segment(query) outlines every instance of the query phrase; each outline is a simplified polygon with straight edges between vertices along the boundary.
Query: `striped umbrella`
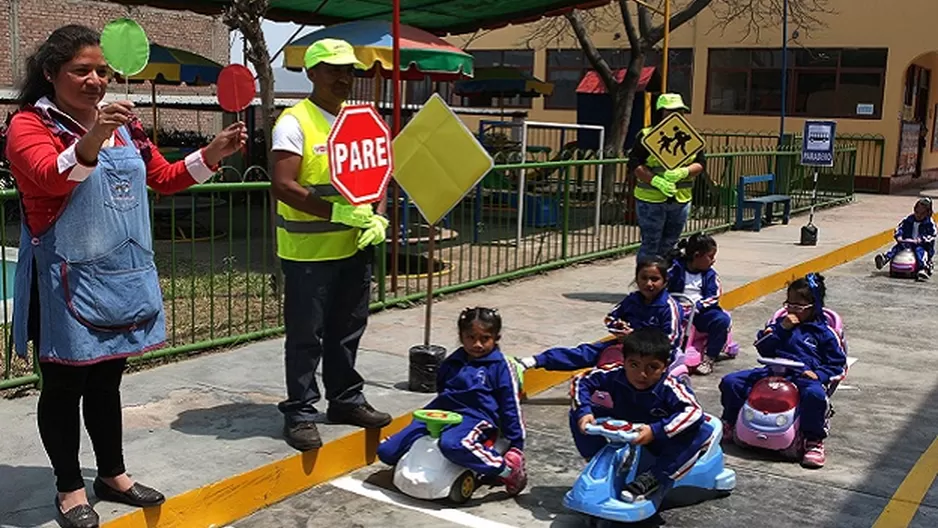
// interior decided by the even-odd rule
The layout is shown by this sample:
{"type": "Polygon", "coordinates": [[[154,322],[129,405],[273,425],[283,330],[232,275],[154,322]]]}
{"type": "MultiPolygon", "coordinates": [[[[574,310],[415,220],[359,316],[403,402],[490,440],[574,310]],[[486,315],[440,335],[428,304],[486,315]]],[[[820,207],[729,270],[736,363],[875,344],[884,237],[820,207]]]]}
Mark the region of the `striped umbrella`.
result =
{"type": "Polygon", "coordinates": [[[158,143],[158,116],[156,102],[156,85],[174,85],[185,84],[191,86],[207,86],[215,84],[222,69],[222,65],[200,55],[191,52],[150,43],[150,57],[147,66],[138,74],[130,77],[130,82],[139,83],[150,81],[151,89],[153,120],[153,140],[154,144],[158,143]]]}
{"type": "Polygon", "coordinates": [[[138,74],[131,77],[130,82],[138,82],[149,81],[155,84],[166,84],[175,85],[184,83],[188,85],[201,86],[207,86],[215,83],[223,66],[209,59],[195,53],[150,43],[150,59],[146,68],[138,74]]]}
{"type": "MultiPolygon", "coordinates": [[[[360,61],[371,68],[364,74],[369,77],[378,72],[384,77],[390,77],[393,70],[393,47],[391,23],[386,21],[364,20],[329,26],[306,35],[291,42],[284,48],[284,67],[289,70],[301,72],[304,68],[304,54],[310,44],[324,38],[333,38],[347,41],[353,46],[360,61]]],[[[428,32],[403,24],[400,28],[401,66],[402,80],[422,80],[428,77],[434,81],[449,81],[473,77],[473,56],[428,32]]]]}

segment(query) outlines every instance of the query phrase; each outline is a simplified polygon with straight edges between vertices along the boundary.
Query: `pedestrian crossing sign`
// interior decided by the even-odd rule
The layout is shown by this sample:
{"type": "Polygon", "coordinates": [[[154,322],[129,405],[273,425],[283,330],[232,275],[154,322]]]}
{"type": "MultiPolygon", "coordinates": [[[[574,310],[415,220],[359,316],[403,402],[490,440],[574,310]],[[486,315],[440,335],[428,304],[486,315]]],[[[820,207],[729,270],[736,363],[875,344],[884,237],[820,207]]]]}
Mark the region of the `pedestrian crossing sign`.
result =
{"type": "Polygon", "coordinates": [[[681,114],[677,113],[671,113],[664,120],[641,139],[641,144],[653,155],[657,158],[665,169],[670,170],[686,166],[705,146],[705,142],[681,114]]]}

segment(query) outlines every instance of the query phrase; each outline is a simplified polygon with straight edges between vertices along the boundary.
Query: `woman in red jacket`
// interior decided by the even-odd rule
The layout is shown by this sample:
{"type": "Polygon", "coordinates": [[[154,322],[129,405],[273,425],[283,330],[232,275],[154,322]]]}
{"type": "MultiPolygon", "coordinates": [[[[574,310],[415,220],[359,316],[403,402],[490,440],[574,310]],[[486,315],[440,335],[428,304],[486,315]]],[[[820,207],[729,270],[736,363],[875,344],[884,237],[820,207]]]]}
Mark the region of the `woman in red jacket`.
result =
{"type": "Polygon", "coordinates": [[[163,503],[163,494],[133,481],[124,469],[119,385],[127,358],[163,346],[166,337],[163,303],[153,257],[147,186],[167,195],[208,180],[223,158],[241,149],[247,135],[241,122],[227,127],[208,146],[171,165],[146,137],[130,102],[101,103],[108,85],[108,68],[100,47],[97,31],[73,24],[56,30],[28,60],[17,112],[11,120],[6,139],[6,154],[20,194],[24,213],[14,291],[14,337],[16,352],[25,357],[29,340],[38,354],[43,381],[38,410],[39,433],[54,470],[58,493],[55,500],[60,524],[66,527],[98,527],[98,516],[88,503],[79,463],[79,406],[96,455],[97,473],[93,488],[98,499],[145,507],[163,503]]]}

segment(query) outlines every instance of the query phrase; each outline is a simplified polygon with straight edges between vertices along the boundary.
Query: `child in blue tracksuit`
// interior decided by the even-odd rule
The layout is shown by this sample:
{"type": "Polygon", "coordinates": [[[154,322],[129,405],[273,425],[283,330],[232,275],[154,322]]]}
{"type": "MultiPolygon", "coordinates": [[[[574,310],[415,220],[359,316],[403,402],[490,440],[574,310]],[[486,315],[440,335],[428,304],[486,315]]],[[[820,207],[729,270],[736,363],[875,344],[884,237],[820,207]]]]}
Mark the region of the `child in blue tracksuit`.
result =
{"type": "MultiPolygon", "coordinates": [[[[461,346],[441,363],[437,373],[438,396],[424,408],[457,412],[463,416],[463,421],[442,431],[438,444],[443,457],[482,476],[498,478],[505,485],[509,495],[518,495],[527,483],[523,454],[525,433],[520,402],[520,389],[514,368],[498,348],[502,323],[499,314],[493,309],[476,307],[464,310],[459,317],[458,326],[461,346]],[[510,442],[510,449],[504,456],[486,443],[500,435],[510,442]]],[[[382,462],[394,466],[419,438],[429,434],[425,424],[415,420],[409,426],[385,440],[378,446],[377,455],[382,462]]]]}
{"type": "Polygon", "coordinates": [[[694,234],[678,246],[684,248],[684,254],[674,260],[668,274],[668,292],[682,294],[694,302],[697,311],[693,320],[694,327],[699,332],[707,334],[707,346],[705,354],[696,370],[698,374],[707,375],[712,372],[714,364],[727,347],[731,321],[730,315],[719,306],[719,300],[722,293],[722,285],[718,274],[713,267],[717,251],[717,245],[712,236],[704,234],[694,234]]]}
{"type": "Polygon", "coordinates": [[[602,415],[643,425],[634,443],[643,446],[656,456],[655,466],[624,486],[621,499],[632,502],[651,494],[661,486],[680,479],[688,472],[710,445],[713,429],[705,420],[704,414],[692,391],[667,373],[667,368],[671,350],[669,339],[659,329],[646,327],[634,331],[623,338],[624,364],[605,366],[577,376],[572,383],[573,408],[570,413],[570,425],[576,447],[583,457],[590,459],[606,445],[607,441],[604,437],[585,434],[586,425],[595,422],[596,411],[602,411],[602,415]],[[599,409],[592,399],[595,392],[604,392],[611,401],[611,409],[599,409]]]}
{"type": "MultiPolygon", "coordinates": [[[[823,312],[826,289],[823,276],[814,273],[795,281],[789,286],[785,306],[788,314],[770,322],[757,335],[756,347],[761,357],[784,358],[804,363],[806,367],[802,373],[792,379],[799,389],[800,429],[806,445],[802,465],[817,469],[825,464],[825,452],[823,440],[826,436],[827,390],[831,383],[844,377],[846,370],[846,355],[840,336],[828,324],[823,312]]],[[[767,367],[731,373],[721,380],[720,386],[723,408],[724,438],[728,437],[755,382],[772,374],[767,367]]]]}
{"type": "Polygon", "coordinates": [[[903,249],[910,248],[915,252],[918,271],[917,276],[918,280],[926,280],[931,276],[933,269],[933,261],[935,252],[936,226],[933,220],[933,206],[930,198],[923,197],[916,202],[913,213],[902,220],[896,228],[894,237],[897,243],[887,253],[876,255],[875,262],[877,269],[881,269],[903,249]]]}
{"type": "MultiPolygon", "coordinates": [[[[676,358],[681,348],[681,308],[667,291],[668,264],[661,257],[653,256],[639,261],[636,267],[636,280],[639,290],[628,295],[605,317],[605,324],[608,330],[620,338],[637,329],[649,327],[658,328],[668,337],[672,349],[671,363],[676,358]]],[[[520,362],[526,368],[537,367],[553,371],[568,371],[595,367],[602,351],[618,342],[613,339],[594,343],[585,343],[573,348],[560,347],[552,348],[532,357],[520,358],[520,362]]]]}

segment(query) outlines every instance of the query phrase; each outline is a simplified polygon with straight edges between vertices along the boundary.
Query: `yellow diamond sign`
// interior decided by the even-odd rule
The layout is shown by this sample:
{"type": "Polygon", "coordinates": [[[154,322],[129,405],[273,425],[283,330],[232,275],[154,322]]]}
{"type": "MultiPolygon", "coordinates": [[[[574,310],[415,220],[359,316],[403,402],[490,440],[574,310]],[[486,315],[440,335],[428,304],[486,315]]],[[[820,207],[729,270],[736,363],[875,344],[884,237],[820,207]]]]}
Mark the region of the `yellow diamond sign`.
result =
{"type": "Polygon", "coordinates": [[[682,115],[678,113],[671,113],[662,122],[641,139],[642,145],[653,155],[657,158],[665,169],[670,170],[685,166],[691,160],[705,147],[705,143],[701,136],[696,132],[682,115]]]}
{"type": "Polygon", "coordinates": [[[443,218],[494,166],[493,159],[475,137],[438,94],[434,94],[404,128],[393,142],[395,169],[394,178],[414,202],[420,212],[431,225],[443,218]]]}

